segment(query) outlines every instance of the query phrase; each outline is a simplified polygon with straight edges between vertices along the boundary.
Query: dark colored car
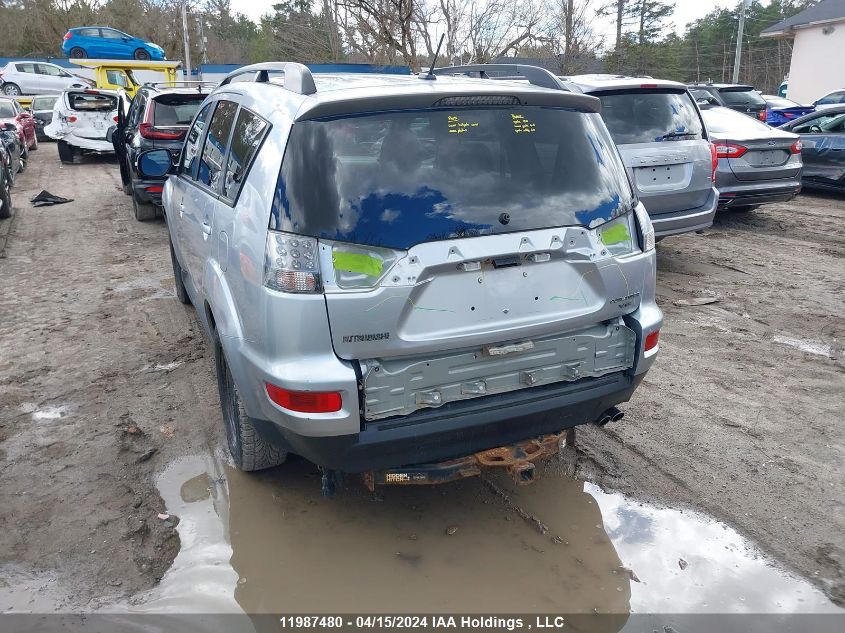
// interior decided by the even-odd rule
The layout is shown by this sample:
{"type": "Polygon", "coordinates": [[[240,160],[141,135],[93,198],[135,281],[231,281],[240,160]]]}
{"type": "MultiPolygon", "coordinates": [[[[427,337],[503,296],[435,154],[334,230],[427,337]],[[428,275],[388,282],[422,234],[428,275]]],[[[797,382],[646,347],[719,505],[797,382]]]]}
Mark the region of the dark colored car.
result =
{"type": "Polygon", "coordinates": [[[767,105],[767,109],[766,124],[777,127],[784,124],[815,111],[815,106],[803,106],[795,102],[782,97],[771,95],[762,95],[767,105]]]}
{"type": "Polygon", "coordinates": [[[845,104],[824,109],[805,116],[783,125],[779,129],[799,134],[802,142],[802,157],[804,165],[802,180],[803,186],[845,191],[845,104]]]}
{"type": "Polygon", "coordinates": [[[0,98],[0,126],[5,123],[10,123],[14,125],[17,131],[20,140],[25,149],[24,154],[31,150],[36,150],[37,146],[36,127],[33,115],[23,110],[18,101],[10,98],[0,98]]]}
{"type": "Polygon", "coordinates": [[[154,149],[169,149],[175,164],[181,151],[185,135],[195,115],[203,101],[216,84],[199,82],[180,82],[160,84],[147,84],[141,87],[135,96],[127,113],[119,115],[118,125],[112,128],[112,140],[120,163],[121,177],[125,193],[132,196],[135,217],[141,222],[155,218],[161,206],[162,189],[165,178],[142,178],[137,171],[137,156],[143,151],[154,149]]]}
{"type": "Polygon", "coordinates": [[[798,135],[771,127],[735,111],[719,106],[702,109],[702,115],[710,137],[715,146],[718,159],[716,174],[716,186],[719,192],[719,207],[737,210],[749,210],[766,203],[790,201],[801,191],[801,145],[798,135]]]}
{"type": "Polygon", "coordinates": [[[753,117],[765,123],[767,114],[767,105],[761,94],[756,91],[753,86],[738,84],[708,84],[689,84],[688,88],[693,96],[700,104],[704,103],[726,107],[753,117]]]}
{"type": "Polygon", "coordinates": [[[54,105],[59,95],[45,95],[43,96],[34,96],[30,110],[35,118],[35,128],[37,140],[41,142],[52,140],[44,132],[44,127],[52,122],[54,105]]]}
{"type": "Polygon", "coordinates": [[[109,27],[90,26],[72,28],[68,30],[64,37],[61,48],[63,53],[70,58],[128,59],[147,60],[162,60],[166,59],[164,51],[160,46],[109,27]]]}
{"type": "Polygon", "coordinates": [[[14,181],[14,175],[17,168],[13,159],[9,152],[3,139],[3,133],[0,129],[0,219],[4,219],[10,217],[12,208],[11,187],[14,181]]]}

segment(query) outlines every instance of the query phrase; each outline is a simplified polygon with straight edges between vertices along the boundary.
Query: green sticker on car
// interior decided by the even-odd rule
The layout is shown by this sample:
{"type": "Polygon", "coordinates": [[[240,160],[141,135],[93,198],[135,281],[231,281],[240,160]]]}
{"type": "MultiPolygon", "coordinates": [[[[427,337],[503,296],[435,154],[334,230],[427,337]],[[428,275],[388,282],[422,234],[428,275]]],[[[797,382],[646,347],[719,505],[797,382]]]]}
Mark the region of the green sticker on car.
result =
{"type": "Polygon", "coordinates": [[[626,224],[620,223],[619,224],[615,224],[601,233],[600,238],[605,245],[612,245],[628,241],[632,238],[626,224]]]}
{"type": "Polygon", "coordinates": [[[382,274],[383,268],[383,262],[378,258],[368,254],[362,253],[355,253],[339,251],[334,251],[332,254],[333,265],[336,270],[367,275],[371,277],[378,277],[382,274]]]}

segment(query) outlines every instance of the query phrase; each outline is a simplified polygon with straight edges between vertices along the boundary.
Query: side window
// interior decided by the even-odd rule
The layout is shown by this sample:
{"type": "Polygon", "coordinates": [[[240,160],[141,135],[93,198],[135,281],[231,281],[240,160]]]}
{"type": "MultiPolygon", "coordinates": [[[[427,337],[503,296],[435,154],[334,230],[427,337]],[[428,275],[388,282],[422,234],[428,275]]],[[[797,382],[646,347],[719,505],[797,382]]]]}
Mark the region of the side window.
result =
{"type": "Polygon", "coordinates": [[[223,195],[232,200],[236,199],[252,160],[268,128],[266,121],[245,108],[241,108],[235,126],[228,157],[225,178],[223,184],[223,195]]]}
{"type": "Polygon", "coordinates": [[[98,29],[85,28],[87,29],[81,29],[76,32],[77,35],[83,37],[99,37],[99,33],[98,29]]]}
{"type": "Polygon", "coordinates": [[[179,173],[189,178],[194,178],[194,173],[196,165],[198,161],[195,160],[200,150],[200,147],[206,123],[213,109],[214,102],[209,102],[200,111],[187,135],[183,150],[179,173]]]}
{"type": "Polygon", "coordinates": [[[843,102],[843,98],[845,98],[845,91],[837,91],[823,97],[815,103],[823,105],[834,104],[838,104],[843,102]]]}
{"type": "Polygon", "coordinates": [[[31,63],[22,63],[20,64],[16,64],[16,68],[18,72],[36,74],[35,64],[31,63]]]}
{"type": "Polygon", "coordinates": [[[116,70],[107,70],[106,73],[108,83],[120,86],[125,88],[128,87],[128,82],[125,75],[122,71],[116,70]]]}
{"type": "Polygon", "coordinates": [[[220,101],[210,121],[208,132],[203,148],[196,179],[208,187],[216,190],[220,175],[223,169],[223,162],[232,127],[237,109],[237,104],[230,101],[220,101]]]}
{"type": "Polygon", "coordinates": [[[101,35],[103,38],[110,39],[121,39],[122,35],[118,32],[114,30],[110,29],[100,29],[101,35]]]}

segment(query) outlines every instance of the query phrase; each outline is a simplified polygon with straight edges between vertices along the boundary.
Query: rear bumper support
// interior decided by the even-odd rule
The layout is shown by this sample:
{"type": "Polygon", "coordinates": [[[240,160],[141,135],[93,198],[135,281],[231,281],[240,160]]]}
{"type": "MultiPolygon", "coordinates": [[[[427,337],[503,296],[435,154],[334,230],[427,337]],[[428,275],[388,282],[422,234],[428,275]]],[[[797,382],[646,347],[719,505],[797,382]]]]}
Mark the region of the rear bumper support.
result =
{"type": "Polygon", "coordinates": [[[779,202],[788,202],[797,196],[801,190],[801,184],[794,185],[796,186],[782,187],[776,187],[765,190],[744,191],[740,190],[733,192],[725,192],[731,195],[726,195],[722,192],[719,199],[719,208],[722,209],[739,206],[754,205],[779,202]]]}

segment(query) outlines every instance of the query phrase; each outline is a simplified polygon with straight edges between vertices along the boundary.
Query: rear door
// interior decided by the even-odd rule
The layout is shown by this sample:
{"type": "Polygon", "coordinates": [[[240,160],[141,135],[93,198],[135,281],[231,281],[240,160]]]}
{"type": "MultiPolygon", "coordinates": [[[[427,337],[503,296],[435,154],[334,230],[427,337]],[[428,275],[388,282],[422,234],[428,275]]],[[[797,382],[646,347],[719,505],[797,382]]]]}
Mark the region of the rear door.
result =
{"type": "Polygon", "coordinates": [[[703,125],[698,111],[689,94],[683,90],[644,88],[640,89],[605,91],[593,93],[602,100],[602,116],[618,147],[637,193],[652,217],[700,207],[707,202],[712,190],[712,160],[708,141],[704,139],[703,125]]]}
{"type": "Polygon", "coordinates": [[[818,116],[793,127],[791,131],[799,134],[803,145],[802,154],[804,164],[803,177],[817,179],[829,184],[841,185],[845,184],[845,113],[834,113],[826,114],[823,110],[818,116]]]}
{"type": "Polygon", "coordinates": [[[221,191],[222,179],[225,173],[224,162],[235,117],[238,107],[236,103],[226,100],[218,100],[211,116],[194,177],[186,188],[182,204],[182,211],[181,225],[184,262],[196,289],[201,292],[203,284],[203,273],[205,264],[211,252],[215,208],[221,191]]]}
{"type": "Polygon", "coordinates": [[[15,68],[18,74],[15,80],[24,95],[29,95],[42,94],[41,83],[41,77],[37,74],[36,64],[32,62],[15,63],[15,68]]]}

